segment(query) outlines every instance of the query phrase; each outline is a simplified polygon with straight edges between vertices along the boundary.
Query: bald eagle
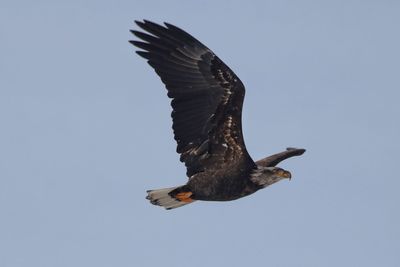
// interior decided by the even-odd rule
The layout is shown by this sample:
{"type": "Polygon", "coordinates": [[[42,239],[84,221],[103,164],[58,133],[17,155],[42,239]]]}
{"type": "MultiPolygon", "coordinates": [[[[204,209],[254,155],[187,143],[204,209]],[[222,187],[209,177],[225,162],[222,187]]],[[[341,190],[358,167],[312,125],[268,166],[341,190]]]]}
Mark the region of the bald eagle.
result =
{"type": "Polygon", "coordinates": [[[248,153],[243,139],[241,118],[245,89],[244,85],[231,69],[207,47],[185,31],[168,23],[161,25],[146,20],[134,22],[144,31],[130,30],[141,41],[135,40],[129,42],[141,50],[135,52],[147,60],[148,64],[153,68],[165,85],[171,99],[173,127],[174,136],[177,143],[177,151],[180,155],[180,160],[186,165],[188,181],[185,185],[168,188],[147,191],[147,198],[154,204],[169,209],[180,207],[198,200],[209,201],[230,201],[246,196],[281,180],[291,178],[291,172],[275,166],[280,162],[290,157],[303,154],[306,150],[302,149],[289,148],[285,151],[254,162],[248,153]]]}

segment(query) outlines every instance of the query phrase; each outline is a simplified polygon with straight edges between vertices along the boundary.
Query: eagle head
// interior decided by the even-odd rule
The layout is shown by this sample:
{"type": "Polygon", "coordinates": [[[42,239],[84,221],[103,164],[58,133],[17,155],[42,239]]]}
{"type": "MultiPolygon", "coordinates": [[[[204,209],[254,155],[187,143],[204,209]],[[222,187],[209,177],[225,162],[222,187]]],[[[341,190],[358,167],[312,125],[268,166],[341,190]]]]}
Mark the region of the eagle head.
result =
{"type": "Polygon", "coordinates": [[[291,173],[288,171],[278,167],[268,167],[258,166],[256,170],[252,173],[250,178],[252,182],[264,188],[283,179],[288,178],[290,181],[291,177],[291,173]]]}

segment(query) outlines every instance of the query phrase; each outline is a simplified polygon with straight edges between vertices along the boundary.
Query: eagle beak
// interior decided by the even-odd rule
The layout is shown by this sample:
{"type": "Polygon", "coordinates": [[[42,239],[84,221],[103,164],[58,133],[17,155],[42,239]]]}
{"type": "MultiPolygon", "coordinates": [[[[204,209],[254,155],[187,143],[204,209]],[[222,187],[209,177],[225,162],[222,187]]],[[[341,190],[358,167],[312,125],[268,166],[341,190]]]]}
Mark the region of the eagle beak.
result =
{"type": "Polygon", "coordinates": [[[289,179],[290,181],[291,179],[291,173],[289,171],[285,171],[284,173],[284,177],[289,179]]]}
{"type": "Polygon", "coordinates": [[[289,171],[281,170],[277,173],[278,175],[279,176],[283,178],[289,178],[287,179],[291,180],[291,173],[289,171]]]}

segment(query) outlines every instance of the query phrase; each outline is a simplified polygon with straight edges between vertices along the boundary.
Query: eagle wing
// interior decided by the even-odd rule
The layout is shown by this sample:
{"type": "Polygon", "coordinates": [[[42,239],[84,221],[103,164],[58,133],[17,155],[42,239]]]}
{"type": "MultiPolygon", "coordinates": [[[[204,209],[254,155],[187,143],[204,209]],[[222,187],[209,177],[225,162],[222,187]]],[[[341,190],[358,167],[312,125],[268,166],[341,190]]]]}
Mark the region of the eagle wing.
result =
{"type": "Polygon", "coordinates": [[[233,168],[244,168],[240,166],[254,166],[254,162],[250,157],[246,149],[243,138],[241,120],[242,108],[245,92],[244,85],[231,69],[226,65],[208,48],[189,34],[177,27],[167,23],[162,26],[144,19],[144,22],[135,21],[137,25],[148,33],[132,30],[131,32],[142,41],[129,41],[134,45],[144,51],[136,51],[140,56],[144,57],[160,77],[168,91],[168,97],[172,98],[171,105],[173,109],[172,113],[174,136],[177,143],[177,152],[181,154],[180,160],[186,164],[188,178],[198,173],[208,171],[220,171],[224,169],[231,172],[233,168]]]}

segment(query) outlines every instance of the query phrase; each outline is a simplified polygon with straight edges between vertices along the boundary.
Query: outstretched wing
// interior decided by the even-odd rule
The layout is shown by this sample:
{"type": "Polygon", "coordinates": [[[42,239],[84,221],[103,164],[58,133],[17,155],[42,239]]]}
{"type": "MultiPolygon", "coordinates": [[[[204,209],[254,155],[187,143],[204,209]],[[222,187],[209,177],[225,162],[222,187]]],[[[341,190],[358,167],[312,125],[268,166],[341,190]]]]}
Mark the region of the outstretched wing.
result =
{"type": "Polygon", "coordinates": [[[257,161],[256,164],[259,166],[268,167],[272,167],[276,166],[282,161],[287,159],[291,157],[298,156],[302,155],[306,150],[297,148],[288,147],[285,151],[272,155],[257,161]]]}
{"type": "Polygon", "coordinates": [[[131,32],[142,41],[130,41],[131,43],[144,51],[136,51],[140,56],[144,57],[155,70],[168,90],[168,95],[172,100],[171,104],[173,109],[172,114],[174,135],[177,142],[177,152],[181,154],[180,160],[186,164],[188,177],[200,172],[226,169],[230,167],[248,165],[255,165],[248,154],[243,139],[241,121],[242,106],[245,93],[244,86],[237,76],[208,48],[186,32],[177,27],[167,23],[163,26],[144,20],[144,22],[135,21],[137,25],[148,33],[132,30],[131,32]]]}

